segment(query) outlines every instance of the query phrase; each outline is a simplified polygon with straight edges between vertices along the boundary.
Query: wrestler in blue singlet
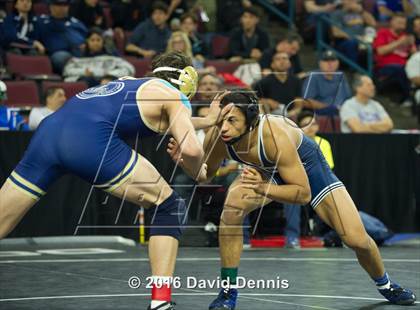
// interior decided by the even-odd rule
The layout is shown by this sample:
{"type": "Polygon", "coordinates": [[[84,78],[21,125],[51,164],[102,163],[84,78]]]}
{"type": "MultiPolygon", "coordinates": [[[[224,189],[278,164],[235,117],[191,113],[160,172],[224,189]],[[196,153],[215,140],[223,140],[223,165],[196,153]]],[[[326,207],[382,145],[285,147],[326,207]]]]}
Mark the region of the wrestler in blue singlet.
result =
{"type": "MultiPolygon", "coordinates": [[[[24,156],[10,177],[11,181],[20,189],[38,199],[45,193],[51,183],[65,173],[74,173],[100,189],[111,190],[125,181],[133,170],[138,160],[138,154],[122,140],[131,136],[147,137],[159,134],[148,127],[142,118],[136,100],[136,94],[140,87],[150,81],[151,78],[138,79],[116,80],[104,85],[87,89],[68,100],[62,108],[45,119],[36,131],[24,156]]],[[[189,101],[185,95],[179,92],[182,103],[191,109],[189,101]]],[[[168,82],[159,79],[163,87],[175,88],[168,82]]]]}
{"type": "MultiPolygon", "coordinates": [[[[310,185],[312,197],[310,204],[314,210],[327,194],[328,195],[332,191],[345,185],[336,177],[329,167],[319,147],[316,142],[306,136],[302,133],[302,139],[297,149],[298,154],[304,167],[308,177],[310,185]]],[[[268,115],[260,115],[258,127],[258,154],[261,165],[257,165],[243,161],[238,155],[231,145],[227,145],[227,150],[231,159],[253,167],[260,171],[272,182],[279,185],[285,183],[278,172],[276,163],[269,160],[266,155],[263,138],[263,127],[268,115]]]]}

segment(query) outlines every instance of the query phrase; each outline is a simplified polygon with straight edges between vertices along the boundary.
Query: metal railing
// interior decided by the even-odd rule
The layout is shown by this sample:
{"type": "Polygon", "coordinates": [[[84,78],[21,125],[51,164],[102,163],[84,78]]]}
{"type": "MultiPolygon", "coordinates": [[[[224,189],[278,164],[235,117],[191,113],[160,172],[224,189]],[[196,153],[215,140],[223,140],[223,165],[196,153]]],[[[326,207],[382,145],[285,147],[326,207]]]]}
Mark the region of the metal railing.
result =
{"type": "Polygon", "coordinates": [[[323,49],[328,49],[334,51],[339,59],[358,72],[372,77],[373,71],[373,50],[372,45],[361,40],[349,32],[343,29],[340,24],[334,21],[330,18],[326,16],[319,16],[317,23],[317,51],[319,55],[323,49]],[[351,39],[355,39],[358,43],[366,48],[367,60],[367,68],[364,68],[333,47],[333,46],[328,43],[324,41],[325,25],[328,25],[328,30],[333,26],[337,27],[343,32],[347,34],[351,39]]]}
{"type": "Polygon", "coordinates": [[[294,23],[295,15],[295,0],[287,0],[288,12],[287,14],[286,14],[273,5],[270,1],[266,0],[255,0],[255,2],[259,4],[266,9],[271,13],[284,21],[288,24],[289,29],[294,29],[296,28],[294,23]]]}

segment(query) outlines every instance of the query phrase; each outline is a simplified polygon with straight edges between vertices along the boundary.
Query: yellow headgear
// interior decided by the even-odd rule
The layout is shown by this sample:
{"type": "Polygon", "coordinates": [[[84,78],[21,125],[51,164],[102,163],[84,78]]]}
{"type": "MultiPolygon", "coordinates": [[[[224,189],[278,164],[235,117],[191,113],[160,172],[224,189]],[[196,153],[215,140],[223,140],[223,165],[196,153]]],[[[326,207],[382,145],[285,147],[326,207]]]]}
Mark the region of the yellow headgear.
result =
{"type": "Polygon", "coordinates": [[[181,92],[190,99],[195,95],[197,89],[198,79],[198,75],[195,69],[191,66],[188,66],[183,69],[181,69],[170,67],[159,67],[153,70],[153,73],[165,71],[180,72],[178,79],[169,78],[170,82],[178,85],[181,92]]]}

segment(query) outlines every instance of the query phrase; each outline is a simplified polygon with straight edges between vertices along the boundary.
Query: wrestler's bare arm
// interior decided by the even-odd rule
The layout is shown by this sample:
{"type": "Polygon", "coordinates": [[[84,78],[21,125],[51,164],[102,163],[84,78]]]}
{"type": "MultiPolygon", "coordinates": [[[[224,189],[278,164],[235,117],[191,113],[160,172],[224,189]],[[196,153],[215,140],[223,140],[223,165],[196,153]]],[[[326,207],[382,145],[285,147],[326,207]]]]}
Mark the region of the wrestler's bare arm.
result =
{"type": "Polygon", "coordinates": [[[286,183],[283,185],[277,185],[266,183],[259,188],[259,193],[265,195],[269,198],[280,202],[304,205],[310,202],[311,198],[311,194],[310,187],[307,175],[297,152],[296,146],[291,140],[289,136],[280,127],[275,120],[266,122],[264,129],[265,133],[269,132],[269,139],[264,139],[266,154],[271,161],[276,162],[277,169],[282,179],[286,183]]]}

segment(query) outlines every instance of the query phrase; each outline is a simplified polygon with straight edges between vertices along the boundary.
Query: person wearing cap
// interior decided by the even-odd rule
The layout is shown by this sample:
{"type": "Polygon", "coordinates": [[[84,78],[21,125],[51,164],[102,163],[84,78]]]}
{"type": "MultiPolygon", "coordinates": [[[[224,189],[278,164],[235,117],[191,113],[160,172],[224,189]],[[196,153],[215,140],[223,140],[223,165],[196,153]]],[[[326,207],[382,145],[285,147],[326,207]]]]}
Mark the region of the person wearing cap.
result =
{"type": "Polygon", "coordinates": [[[332,26],[332,33],[337,49],[355,63],[358,63],[359,49],[359,41],[356,39],[363,39],[366,27],[376,27],[376,20],[368,11],[364,10],[362,5],[356,0],[342,0],[342,8],[337,10],[331,14],[332,20],[336,22],[339,26],[332,26]]]}
{"type": "Polygon", "coordinates": [[[134,30],[126,47],[126,52],[144,58],[152,58],[157,54],[165,51],[171,32],[167,24],[167,21],[169,17],[168,12],[169,9],[165,2],[156,1],[153,5],[150,19],[140,23],[134,30]]]}
{"type": "Polygon", "coordinates": [[[9,108],[5,105],[7,98],[7,88],[6,84],[2,81],[0,81],[0,130],[7,130],[16,131],[21,130],[25,131],[29,129],[28,125],[23,117],[19,113],[16,109],[9,108]]]}
{"type": "Polygon", "coordinates": [[[231,61],[239,61],[242,59],[248,59],[250,58],[257,61],[262,57],[262,54],[265,49],[269,48],[270,42],[268,33],[258,26],[259,20],[259,13],[255,7],[244,8],[240,21],[241,26],[233,30],[230,36],[230,51],[231,61]]]}
{"type": "Polygon", "coordinates": [[[341,133],[385,133],[390,132],[393,128],[393,122],[381,104],[373,99],[375,95],[375,86],[371,78],[365,75],[355,75],[353,82],[353,88],[355,92],[355,96],[345,101],[340,111],[341,129],[341,133]]]}
{"type": "Polygon", "coordinates": [[[69,16],[69,12],[70,0],[51,0],[49,7],[50,11],[50,15],[43,15],[39,17],[39,39],[45,47],[47,53],[51,59],[54,71],[60,74],[62,71],[67,61],[73,56],[77,57],[81,55],[81,48],[84,43],[88,31],[84,24],[74,17],[69,16]]]}
{"type": "Polygon", "coordinates": [[[14,8],[13,12],[7,15],[2,26],[5,37],[1,42],[5,49],[11,52],[21,54],[28,54],[33,55],[45,53],[45,48],[38,39],[38,17],[33,14],[32,9],[32,0],[14,0],[14,8]]]}
{"type": "Polygon", "coordinates": [[[302,97],[308,100],[304,103],[306,108],[315,110],[318,115],[326,115],[333,116],[337,115],[340,108],[344,101],[352,96],[351,89],[343,72],[338,71],[339,65],[339,61],[335,54],[332,51],[328,50],[321,54],[319,61],[319,70],[317,71],[311,72],[305,81],[302,90],[302,97]]]}

